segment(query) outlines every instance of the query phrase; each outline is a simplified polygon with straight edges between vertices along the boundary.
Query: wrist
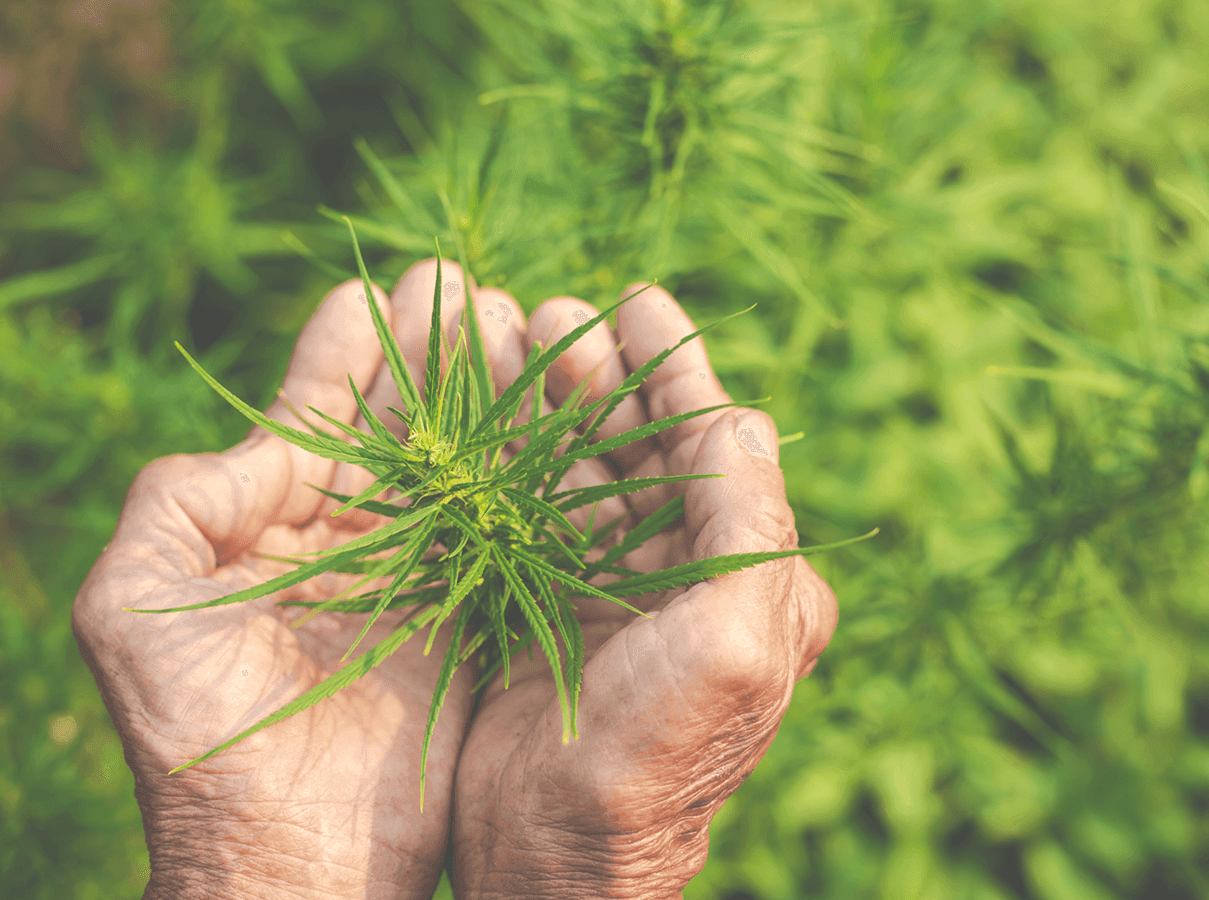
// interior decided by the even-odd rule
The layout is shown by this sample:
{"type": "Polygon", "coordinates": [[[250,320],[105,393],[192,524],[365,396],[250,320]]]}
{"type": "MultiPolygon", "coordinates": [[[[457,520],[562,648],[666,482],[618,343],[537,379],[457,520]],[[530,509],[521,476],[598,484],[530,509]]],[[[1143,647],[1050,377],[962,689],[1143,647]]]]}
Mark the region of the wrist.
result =
{"type": "Polygon", "coordinates": [[[147,830],[151,874],[142,900],[318,900],[336,900],[366,896],[369,866],[361,866],[350,858],[335,862],[314,848],[300,846],[297,854],[276,854],[270,849],[288,837],[300,840],[299,829],[288,828],[285,832],[232,822],[216,826],[214,822],[196,822],[191,826],[147,830]]]}
{"type": "Polygon", "coordinates": [[[234,859],[235,849],[226,854],[212,846],[203,852],[190,854],[178,847],[170,854],[159,854],[159,860],[153,858],[151,875],[141,900],[262,900],[292,898],[311,900],[334,900],[340,895],[324,891],[316,881],[307,881],[307,862],[296,860],[274,864],[259,856],[253,856],[253,847],[243,846],[239,861],[234,859]]]}
{"type": "Polygon", "coordinates": [[[606,850],[582,846],[573,851],[562,845],[556,849],[549,845],[539,848],[528,840],[499,840],[486,847],[473,848],[478,852],[454,849],[455,865],[448,870],[455,900],[615,900],[683,900],[683,889],[701,866],[689,871],[677,860],[668,858],[649,847],[639,854],[628,853],[614,844],[606,850]]]}
{"type": "Polygon", "coordinates": [[[270,883],[242,875],[199,868],[190,869],[154,870],[142,896],[142,900],[201,900],[206,897],[215,900],[277,900],[284,897],[305,897],[309,900],[317,894],[311,889],[277,883],[270,883]]]}

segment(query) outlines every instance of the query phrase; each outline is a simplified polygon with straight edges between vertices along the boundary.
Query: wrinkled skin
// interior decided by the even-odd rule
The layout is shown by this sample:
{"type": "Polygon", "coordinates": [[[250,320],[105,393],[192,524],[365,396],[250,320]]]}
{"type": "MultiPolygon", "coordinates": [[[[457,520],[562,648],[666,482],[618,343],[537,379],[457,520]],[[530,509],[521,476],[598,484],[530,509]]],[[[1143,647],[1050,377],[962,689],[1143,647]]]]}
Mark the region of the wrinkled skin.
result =
{"type": "MultiPolygon", "coordinates": [[[[362,678],[330,697],[177,774],[167,774],[253,725],[335,672],[369,616],[323,613],[295,630],[288,627],[306,608],[276,606],[280,599],[326,599],[355,583],[358,577],[329,574],[257,600],[179,613],[140,615],[120,607],[156,609],[204,602],[263,582],[295,567],[244,554],[294,555],[343,544],[387,522],[358,510],[332,519],[336,504],[305,483],[344,492],[353,481],[368,485],[364,470],[319,458],[255,426],[244,442],[221,454],[177,455],[155,460],[141,471],[130,489],[113,538],[89,574],[73,606],[73,628],[124,745],[142,812],[153,871],[146,897],[280,897],[431,898],[439,878],[447,844],[455,763],[471,708],[472,670],[457,673],[430,746],[423,815],[419,810],[421,743],[443,655],[422,656],[426,630],[362,678]]],[[[304,329],[289,364],[282,391],[299,411],[308,404],[366,431],[348,386],[347,376],[384,411],[387,402],[400,408],[397,392],[387,400],[382,389],[392,381],[358,281],[333,290],[304,329]]],[[[409,359],[424,360],[435,267],[419,266],[402,278],[389,299],[379,290],[375,297],[409,359]]],[[[388,636],[407,610],[383,614],[352,655],[356,658],[388,636]]],[[[278,398],[267,412],[271,418],[307,430],[278,398]]],[[[447,622],[435,646],[448,645],[453,627],[447,622]]],[[[311,413],[305,413],[323,430],[336,431],[311,413]]]]}
{"type": "MultiPolygon", "coordinates": [[[[576,599],[586,645],[577,739],[562,744],[563,721],[549,664],[540,652],[515,656],[506,692],[500,672],[486,690],[470,724],[455,780],[450,876],[458,898],[680,898],[682,888],[704,865],[708,850],[708,823],[767,751],[790,701],[794,684],[811,671],[837,625],[834,593],[802,557],[789,557],[681,589],[626,600],[654,617],[643,619],[604,599],[576,599]]],[[[650,540],[621,561],[629,569],[653,571],[720,554],[790,549],[800,545],[785,493],[774,424],[762,411],[735,431],[734,423],[747,409],[728,407],[572,467],[560,489],[656,475],[723,472],[727,477],[660,486],[602,503],[594,522],[600,526],[633,509],[627,529],[682,491],[686,495],[684,524],[650,540]]],[[[697,329],[666,291],[652,286],[618,309],[616,334],[603,322],[577,341],[548,374],[542,413],[549,412],[589,377],[588,403],[603,397],[643,363],[697,329]]],[[[673,354],[601,425],[598,441],[660,418],[733,401],[714,377],[700,336],[673,354]]],[[[575,298],[554,298],[537,309],[527,327],[520,306],[500,291],[475,293],[511,312],[491,356],[498,390],[516,378],[534,341],[548,347],[597,311],[575,298]]],[[[568,516],[581,529],[587,525],[588,507],[568,516]]],[[[593,583],[606,584],[620,576],[601,575],[593,583]]]]}
{"type": "MultiPolygon", "coordinates": [[[[255,426],[244,442],[221,454],[175,455],[150,462],[131,486],[114,535],[82,587],[73,609],[73,629],[123,742],[144,820],[153,873],[145,897],[431,897],[445,861],[458,897],[674,897],[706,860],[708,821],[768,749],[797,679],[808,673],[836,627],[835,596],[801,557],[788,558],[659,596],[628,599],[655,617],[644,620],[604,600],[577,599],[588,657],[579,709],[579,739],[561,744],[562,720],[548,663],[539,651],[514,658],[507,693],[499,676],[474,707],[474,664],[455,674],[429,750],[424,810],[419,812],[419,759],[428,710],[452,624],[443,625],[429,657],[421,655],[426,630],[348,688],[173,776],[165,773],[218,746],[337,671],[368,616],[323,613],[294,630],[288,625],[306,610],[275,605],[284,598],[327,599],[356,581],[330,574],[258,600],[181,613],[138,615],[120,607],[156,609],[204,602],[262,582],[294,567],[246,554],[292,555],[344,544],[388,521],[359,509],[331,518],[338,505],[305,484],[355,495],[373,479],[361,468],[321,459],[255,426]]],[[[572,468],[561,488],[661,473],[725,472],[729,477],[687,483],[685,522],[622,560],[631,569],[652,570],[711,555],[798,546],[777,457],[775,431],[732,432],[740,410],[726,408],[572,468]]],[[[330,294],[302,332],[282,390],[299,411],[307,404],[368,431],[347,388],[348,373],[387,427],[403,439],[407,430],[385,407],[403,408],[362,298],[362,284],[348,281],[330,294]]],[[[577,342],[547,374],[546,413],[591,373],[590,400],[605,394],[630,371],[695,328],[667,293],[653,287],[619,309],[617,336],[603,322],[577,342]]],[[[539,307],[529,324],[513,298],[486,287],[474,293],[497,393],[515,379],[534,339],[547,346],[595,311],[580,300],[556,297],[539,307]]],[[[711,374],[700,337],[672,356],[601,426],[601,439],[659,417],[731,400],[711,374]]],[[[410,268],[389,296],[374,293],[421,386],[436,262],[429,259],[410,268]]],[[[639,518],[668,500],[682,484],[600,504],[598,526],[633,508],[639,518]]],[[[464,305],[460,267],[443,261],[443,321],[452,342],[464,305]]],[[[387,636],[407,611],[386,612],[353,653],[354,659],[387,636]]],[[[266,414],[293,427],[304,427],[279,398],[266,414]]],[[[582,528],[588,509],[569,515],[582,528]]]]}

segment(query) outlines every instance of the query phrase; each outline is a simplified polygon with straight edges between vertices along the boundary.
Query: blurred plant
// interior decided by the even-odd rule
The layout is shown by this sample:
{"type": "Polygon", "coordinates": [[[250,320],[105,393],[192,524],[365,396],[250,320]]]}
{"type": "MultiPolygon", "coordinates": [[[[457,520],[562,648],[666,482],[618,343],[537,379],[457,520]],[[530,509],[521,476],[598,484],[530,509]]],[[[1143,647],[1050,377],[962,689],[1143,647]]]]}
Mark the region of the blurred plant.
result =
{"type": "MultiPolygon", "coordinates": [[[[300,268],[291,254],[304,247],[316,262],[340,259],[346,232],[337,209],[354,215],[369,270],[389,278],[431,253],[431,234],[456,244],[484,283],[507,288],[529,312],[546,296],[606,296],[651,270],[701,322],[759,301],[759,309],[712,333],[709,356],[729,392],[773,397],[766,409],[786,430],[810,433],[781,463],[803,542],[820,543],[883,525],[877,554],[860,546],[814,558],[844,608],[833,643],[795,697],[766,759],[711,825],[710,858],[685,900],[957,896],[1024,899],[1204,897],[1209,774],[1209,618],[1206,597],[1204,392],[1209,381],[1209,248],[1206,108],[1209,5],[1193,0],[1113,0],[1096,5],[938,0],[818,0],[815,4],[534,0],[393,3],[362,0],[308,5],[203,0],[188,7],[212,43],[184,60],[181,82],[202,85],[213,67],[228,144],[211,177],[242,204],[235,222],[262,222],[264,248],[285,228],[297,239],[276,257],[239,257],[258,277],[249,294],[233,294],[193,261],[171,326],[152,277],[135,353],[161,362],[118,367],[98,334],[142,268],[7,306],[0,316],[0,474],[13,540],[3,568],[19,610],[40,582],[55,622],[112,529],[126,485],[148,458],[185,449],[221,449],[242,438],[242,417],[224,417],[187,368],[173,369],[158,336],[177,328],[191,354],[248,402],[278,382],[299,324],[347,266],[300,268]],[[275,42],[323,118],[324,128],[303,130],[263,75],[261,47],[275,42]],[[311,225],[315,203],[334,221],[311,225]]],[[[9,614],[2,658],[15,683],[37,671],[52,689],[0,700],[10,771],[0,823],[16,841],[0,895],[117,897],[102,862],[64,865],[102,842],[70,816],[94,756],[78,746],[102,737],[119,771],[97,791],[129,825],[121,839],[142,848],[116,741],[74,646],[9,614]],[[48,722],[70,707],[82,736],[67,748],[51,742],[48,722]],[[76,769],[39,768],[54,753],[76,769]]],[[[122,178],[30,176],[13,178],[0,219],[0,277],[14,279],[91,259],[97,237],[61,227],[20,230],[22,209],[75,211],[74,191],[99,185],[116,209],[122,178]]],[[[164,147],[152,131],[115,141],[119,158],[186,156],[201,132],[186,126],[164,147]]],[[[130,212],[97,227],[106,239],[143,214],[130,212]]],[[[178,186],[163,178],[143,195],[168,203],[178,186]]]]}

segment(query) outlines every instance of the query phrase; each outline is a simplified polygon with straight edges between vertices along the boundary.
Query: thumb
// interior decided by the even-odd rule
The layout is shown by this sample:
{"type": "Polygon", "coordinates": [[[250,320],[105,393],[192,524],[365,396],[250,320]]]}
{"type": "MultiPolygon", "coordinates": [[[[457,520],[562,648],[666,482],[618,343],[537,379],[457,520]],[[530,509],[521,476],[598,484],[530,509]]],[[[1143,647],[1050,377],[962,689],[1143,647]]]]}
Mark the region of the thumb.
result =
{"type": "MultiPolygon", "coordinates": [[[[291,460],[283,442],[254,436],[222,453],[175,454],[153,460],[139,472],[130,488],[113,535],[85,584],[135,571],[160,586],[183,584],[193,577],[209,577],[222,565],[252,547],[275,517],[291,487],[291,460]]],[[[154,592],[143,592],[122,598],[125,606],[172,606],[154,592]]],[[[263,606],[264,600],[240,606],[263,606]]]]}
{"type": "MultiPolygon", "coordinates": [[[[787,550],[798,546],[798,537],[786,496],[775,425],[771,417],[761,411],[739,408],[719,417],[705,432],[691,466],[695,473],[723,473],[726,477],[689,481],[685,494],[685,513],[694,561],[725,554],[787,550]]],[[[718,576],[696,585],[667,607],[667,613],[683,602],[687,614],[666,625],[683,627],[686,638],[671,642],[684,656],[675,663],[684,672],[717,684],[731,680],[744,693],[755,683],[774,681],[783,687],[797,668],[798,642],[792,626],[796,612],[792,607],[795,557],[786,557],[718,576]]]]}

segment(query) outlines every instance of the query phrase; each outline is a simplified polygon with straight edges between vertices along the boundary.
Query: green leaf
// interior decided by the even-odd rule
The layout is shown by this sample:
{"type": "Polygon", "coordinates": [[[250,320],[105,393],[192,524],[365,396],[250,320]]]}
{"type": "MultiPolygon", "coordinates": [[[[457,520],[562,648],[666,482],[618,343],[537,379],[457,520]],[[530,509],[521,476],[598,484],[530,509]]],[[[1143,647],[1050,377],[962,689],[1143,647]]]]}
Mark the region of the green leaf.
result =
{"type": "Polygon", "coordinates": [[[465,362],[463,336],[459,325],[459,339],[455,347],[453,359],[442,387],[442,413],[439,433],[443,439],[450,441],[454,439],[455,434],[461,434],[457,430],[463,420],[463,400],[469,401],[469,397],[465,392],[465,381],[462,370],[465,362]],[[448,399],[447,394],[452,394],[452,404],[448,399]]]}
{"type": "MultiPolygon", "coordinates": [[[[575,462],[605,453],[664,430],[689,419],[717,410],[742,404],[732,402],[663,418],[654,422],[648,423],[616,436],[564,454],[561,458],[543,467],[541,471],[567,470],[575,462]]],[[[748,405],[759,401],[749,401],[748,405]]]]}
{"type": "Polygon", "coordinates": [[[561,511],[546,501],[529,493],[510,487],[505,487],[500,491],[511,500],[531,510],[551,518],[562,526],[579,541],[583,541],[584,537],[561,511]]]}
{"type": "Polygon", "coordinates": [[[500,418],[503,409],[507,409],[514,401],[519,402],[528,388],[536,379],[539,371],[546,371],[554,361],[583,335],[624,303],[653,285],[649,285],[622,299],[606,310],[574,329],[529,364],[494,404],[490,407],[475,433],[471,435],[471,439],[481,435],[488,423],[500,418]]]}
{"type": "MultiPolygon", "coordinates": [[[[449,592],[444,584],[420,589],[405,595],[402,591],[388,604],[388,610],[410,605],[421,605],[440,602],[449,592]]],[[[363,614],[375,608],[382,591],[376,590],[336,603],[330,610],[337,612],[355,614],[363,614]]],[[[325,604],[329,601],[311,601],[296,599],[278,601],[278,606],[298,606],[314,608],[325,604]]]]}
{"type": "MultiPolygon", "coordinates": [[[[376,560],[366,573],[366,577],[345,590],[314,607],[311,611],[291,624],[291,628],[297,629],[316,614],[330,609],[340,603],[346,594],[353,590],[384,575],[398,566],[400,561],[409,553],[417,538],[413,534],[410,541],[402,546],[400,550],[386,560],[376,560]]],[[[374,609],[389,602],[402,587],[402,580],[410,576],[409,572],[398,578],[383,593],[374,609]]]]}
{"type": "Polygon", "coordinates": [[[390,599],[400,591],[405,580],[409,577],[424,554],[431,546],[427,540],[433,529],[435,516],[426,519],[416,530],[408,546],[415,548],[405,567],[396,577],[391,585],[379,600],[377,606],[372,612],[354,643],[342,658],[341,662],[346,661],[371,627],[383,613],[390,599]]]}
{"type": "MultiPolygon", "coordinates": [[[[364,500],[355,506],[357,507],[383,516],[396,517],[409,508],[395,505],[396,504],[369,500],[364,500]]],[[[346,502],[352,499],[349,495],[334,492],[309,483],[303,483],[321,493],[334,499],[346,502]]],[[[399,499],[408,495],[403,494],[399,499]]]]}
{"type": "Polygon", "coordinates": [[[399,466],[379,477],[356,496],[350,499],[339,508],[331,513],[331,517],[342,515],[350,509],[361,505],[393,485],[403,473],[407,471],[408,466],[399,466]]]}
{"type": "Polygon", "coordinates": [[[568,432],[591,415],[594,407],[577,408],[577,402],[586,392],[590,381],[588,377],[577,387],[566,405],[559,410],[554,421],[550,423],[547,430],[539,433],[532,427],[528,443],[509,462],[500,476],[514,482],[527,479],[526,489],[532,491],[545,470],[544,466],[558,465],[552,462],[552,454],[556,447],[566,439],[568,432]],[[540,460],[546,460],[538,466],[540,460]]]}
{"type": "Polygon", "coordinates": [[[486,567],[489,557],[487,553],[481,553],[465,575],[458,582],[455,587],[448,589],[448,594],[442,606],[441,612],[434,624],[424,651],[424,655],[428,655],[431,649],[433,641],[439,627],[458,604],[473,590],[486,567]]]}
{"type": "Polygon", "coordinates": [[[402,352],[389,326],[375,301],[371,283],[360,252],[352,222],[347,216],[343,216],[353,240],[354,252],[366,295],[366,304],[370,311],[388,366],[397,385],[408,414],[414,415],[423,408],[418,392],[405,363],[402,352]]]}
{"type": "Polygon", "coordinates": [[[385,426],[372,410],[358,389],[350,373],[347,378],[361,414],[386,448],[405,453],[405,447],[385,426]]]}
{"type": "Polygon", "coordinates": [[[421,758],[421,783],[420,810],[422,814],[425,788],[427,755],[432,735],[442,706],[452,680],[453,674],[457,666],[457,658],[463,632],[472,610],[471,605],[463,605],[459,612],[438,680],[429,712],[421,758]]]}
{"type": "Polygon", "coordinates": [[[455,420],[455,429],[460,441],[461,437],[470,433],[471,428],[478,424],[472,414],[479,406],[476,381],[472,380],[465,334],[463,325],[459,325],[455,360],[457,373],[457,381],[461,389],[458,396],[459,406],[459,414],[455,420]]]}
{"type": "Polygon", "coordinates": [[[704,478],[726,477],[724,473],[704,473],[672,476],[657,476],[618,480],[613,482],[571,489],[556,493],[545,498],[551,502],[563,498],[572,498],[556,505],[561,510],[568,511],[615,496],[631,494],[659,484],[671,483],[704,478]]]}
{"type": "Polygon", "coordinates": [[[591,441],[599,428],[627,396],[638,389],[651,373],[678,349],[690,341],[728,320],[743,314],[756,307],[752,306],[723,317],[682,338],[674,347],[666,348],[654,356],[633,372],[610,394],[608,405],[585,432],[574,441],[568,450],[575,450],[591,441]]]}
{"type": "MultiPolygon", "coordinates": [[[[310,452],[327,459],[364,464],[368,459],[364,452],[333,436],[317,434],[313,436],[272,419],[254,409],[227,390],[198,365],[178,341],[173,343],[191,365],[211,387],[247,418],[274,434],[310,452]]],[[[379,462],[390,462],[386,457],[379,462]]]]}
{"type": "MultiPolygon", "coordinates": [[[[392,450],[389,445],[375,438],[375,436],[358,430],[346,423],[339,420],[308,404],[306,408],[350,436],[359,440],[368,453],[364,456],[367,460],[376,461],[392,458],[392,450]]],[[[308,425],[316,435],[326,435],[298,412],[283,391],[279,390],[277,395],[286,405],[289,410],[302,421],[308,425]]]]}
{"type": "MultiPolygon", "coordinates": [[[[593,530],[579,550],[584,553],[604,542],[615,530],[620,524],[630,517],[632,511],[628,510],[600,529],[593,530]]],[[[590,566],[598,566],[603,564],[603,559],[590,566]]],[[[593,515],[596,513],[594,508],[593,515]]]]}
{"type": "Polygon", "coordinates": [[[437,267],[434,288],[434,298],[432,307],[426,366],[424,391],[427,405],[427,420],[431,427],[439,434],[440,413],[444,394],[440,385],[441,343],[442,335],[441,304],[442,282],[441,263],[438,244],[437,267]]]}
{"type": "Polygon", "coordinates": [[[578,629],[578,623],[574,621],[574,616],[568,609],[566,618],[575,624],[573,633],[564,621],[562,600],[552,592],[549,585],[540,579],[534,578],[551,617],[559,631],[568,650],[568,655],[565,676],[568,688],[569,730],[572,736],[578,740],[577,723],[577,707],[582,677],[583,657],[582,636],[578,629]]]}
{"type": "Polygon", "coordinates": [[[684,495],[678,495],[648,515],[632,529],[597,562],[590,564],[589,572],[594,574],[595,567],[613,563],[639,547],[647,540],[672,525],[684,515],[684,495]]]}
{"type": "Polygon", "coordinates": [[[512,589],[510,584],[506,584],[505,588],[496,596],[488,597],[488,603],[503,663],[505,691],[508,687],[510,674],[509,669],[509,655],[507,645],[508,634],[509,630],[506,623],[505,616],[506,606],[512,589]]]}
{"type": "Polygon", "coordinates": [[[567,707],[567,696],[561,669],[559,655],[552,631],[542,615],[534,599],[524,585],[519,575],[508,559],[492,544],[491,551],[506,580],[510,583],[519,603],[522,612],[536,634],[538,642],[549,661],[554,675],[560,706],[564,716],[564,729],[562,740],[564,744],[569,743],[569,711],[567,707]]]}
{"type": "Polygon", "coordinates": [[[509,552],[525,562],[532,567],[541,571],[548,576],[555,578],[561,583],[574,588],[581,594],[611,601],[640,616],[652,619],[651,615],[635,608],[607,592],[608,586],[604,589],[591,585],[563,570],[558,569],[539,557],[519,547],[510,547],[509,552]]]}
{"type": "Polygon", "coordinates": [[[475,409],[474,426],[476,430],[483,420],[489,404],[494,402],[494,389],[489,360],[482,337],[481,329],[478,321],[476,304],[473,298],[470,283],[470,271],[463,247],[460,242],[455,240],[458,258],[463,274],[463,285],[466,301],[463,313],[464,322],[470,341],[469,345],[471,366],[475,381],[475,395],[478,401],[475,409]]]}
{"type": "Polygon", "coordinates": [[[805,556],[865,540],[877,534],[880,529],[876,528],[865,535],[830,544],[780,551],[726,554],[707,558],[661,571],[625,579],[603,586],[602,590],[621,596],[629,596],[666,590],[673,587],[688,585],[772,560],[797,555],[805,556]]]}
{"type": "Polygon", "coordinates": [[[564,416],[564,411],[560,409],[543,416],[535,422],[512,426],[498,431],[490,432],[483,437],[468,441],[459,448],[453,461],[484,451],[497,450],[497,455],[493,468],[497,468],[499,455],[498,450],[508,443],[519,438],[532,435],[536,429],[542,426],[551,426],[560,418],[564,416]]]}

